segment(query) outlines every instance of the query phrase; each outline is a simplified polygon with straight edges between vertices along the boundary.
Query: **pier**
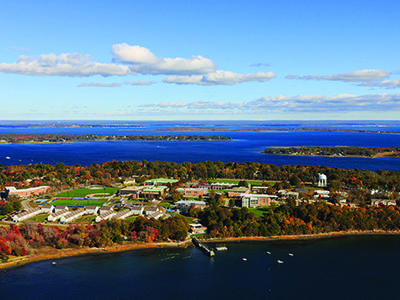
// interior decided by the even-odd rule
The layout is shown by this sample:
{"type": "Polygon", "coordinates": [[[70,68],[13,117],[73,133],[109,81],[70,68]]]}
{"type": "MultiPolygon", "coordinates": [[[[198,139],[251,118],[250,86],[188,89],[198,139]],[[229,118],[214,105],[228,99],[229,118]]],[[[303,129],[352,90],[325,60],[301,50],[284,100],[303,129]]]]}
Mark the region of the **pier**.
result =
{"type": "Polygon", "coordinates": [[[195,245],[206,253],[211,257],[213,257],[215,255],[214,251],[210,250],[208,247],[201,243],[200,242],[197,238],[193,237],[192,240],[192,241],[195,245]]]}

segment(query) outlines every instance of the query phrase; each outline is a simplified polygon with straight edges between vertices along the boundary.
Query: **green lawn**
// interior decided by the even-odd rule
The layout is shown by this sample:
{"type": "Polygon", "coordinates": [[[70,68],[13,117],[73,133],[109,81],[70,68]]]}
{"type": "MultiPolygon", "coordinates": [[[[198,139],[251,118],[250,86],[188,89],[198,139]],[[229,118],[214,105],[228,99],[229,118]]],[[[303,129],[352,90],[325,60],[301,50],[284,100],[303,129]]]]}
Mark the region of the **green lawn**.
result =
{"type": "Polygon", "coordinates": [[[131,222],[135,221],[138,216],[132,216],[125,219],[126,220],[127,220],[131,222]]]}
{"type": "MultiPolygon", "coordinates": [[[[238,184],[238,183],[243,180],[226,179],[228,180],[219,179],[215,179],[217,180],[209,180],[209,182],[216,183],[225,183],[238,184]]],[[[250,180],[244,180],[247,181],[250,185],[255,186],[262,186],[263,182],[264,183],[271,186],[275,183],[273,182],[264,181],[250,180]]]]}
{"type": "Polygon", "coordinates": [[[161,202],[161,206],[163,206],[165,208],[169,208],[171,205],[171,203],[165,202],[161,202]]]}
{"type": "Polygon", "coordinates": [[[41,223],[46,221],[48,216],[50,215],[48,214],[41,214],[36,216],[35,216],[29,219],[29,220],[38,222],[42,222],[41,223]]]}
{"type": "Polygon", "coordinates": [[[251,212],[255,213],[257,217],[260,217],[264,215],[264,214],[269,212],[270,208],[271,207],[260,207],[256,208],[248,208],[249,212],[251,212]]]}
{"type": "Polygon", "coordinates": [[[101,187],[97,188],[83,188],[64,192],[57,195],[55,196],[60,197],[85,197],[88,195],[94,195],[95,198],[113,195],[114,194],[120,189],[118,188],[101,187]]]}
{"type": "Polygon", "coordinates": [[[72,207],[77,206],[96,206],[101,207],[104,203],[108,202],[105,200],[55,200],[49,203],[49,204],[57,206],[68,206],[72,207]]]}
{"type": "Polygon", "coordinates": [[[87,224],[93,223],[96,217],[96,215],[86,215],[76,220],[74,223],[89,223],[87,224]]]}

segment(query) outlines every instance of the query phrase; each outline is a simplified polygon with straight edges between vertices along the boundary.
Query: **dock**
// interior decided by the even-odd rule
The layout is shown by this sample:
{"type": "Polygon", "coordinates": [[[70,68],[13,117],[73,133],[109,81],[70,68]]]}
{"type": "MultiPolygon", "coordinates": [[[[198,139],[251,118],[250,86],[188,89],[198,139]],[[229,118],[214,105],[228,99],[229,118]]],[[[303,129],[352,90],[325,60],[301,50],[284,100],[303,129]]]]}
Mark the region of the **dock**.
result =
{"type": "Polygon", "coordinates": [[[207,246],[201,243],[200,242],[197,238],[193,237],[192,240],[192,241],[198,248],[202,250],[211,257],[215,256],[215,255],[214,251],[210,250],[207,246]]]}

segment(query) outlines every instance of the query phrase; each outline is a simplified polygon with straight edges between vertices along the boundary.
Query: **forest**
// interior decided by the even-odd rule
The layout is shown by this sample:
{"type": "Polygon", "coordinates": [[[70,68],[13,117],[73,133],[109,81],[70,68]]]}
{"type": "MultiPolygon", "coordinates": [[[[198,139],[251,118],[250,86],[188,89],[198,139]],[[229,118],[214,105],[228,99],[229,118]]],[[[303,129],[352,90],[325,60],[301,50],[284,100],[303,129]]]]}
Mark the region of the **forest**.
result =
{"type": "Polygon", "coordinates": [[[149,219],[142,217],[138,217],[135,221],[131,222],[126,220],[111,220],[92,225],[88,224],[71,224],[64,229],[54,226],[50,227],[44,226],[40,223],[30,221],[24,222],[20,225],[12,224],[8,226],[0,226],[0,258],[3,262],[8,260],[10,255],[17,256],[24,256],[30,254],[36,249],[47,246],[59,249],[67,248],[92,247],[102,248],[117,243],[121,244],[128,241],[132,242],[147,243],[162,241],[175,240],[180,241],[186,238],[189,228],[189,224],[186,218],[177,216],[161,220],[149,219]]]}

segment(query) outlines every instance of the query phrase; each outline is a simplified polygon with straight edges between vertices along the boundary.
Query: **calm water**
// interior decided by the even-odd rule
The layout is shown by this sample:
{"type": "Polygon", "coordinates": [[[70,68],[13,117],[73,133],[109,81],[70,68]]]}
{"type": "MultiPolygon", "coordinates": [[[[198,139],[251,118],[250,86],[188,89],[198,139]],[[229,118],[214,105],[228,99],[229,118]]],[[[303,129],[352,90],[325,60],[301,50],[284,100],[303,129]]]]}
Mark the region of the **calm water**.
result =
{"type": "Polygon", "coordinates": [[[400,266],[398,251],[400,244],[400,236],[361,236],[313,241],[289,242],[241,243],[227,244],[228,250],[216,252],[216,257],[211,259],[197,248],[164,250],[158,249],[133,251],[109,255],[69,258],[58,260],[56,267],[52,267],[49,261],[37,263],[0,273],[1,299],[200,299],[398,299],[398,277],[400,266]],[[278,259],[285,262],[278,265],[278,259]],[[269,256],[266,251],[272,252],[269,256]]]}
{"type": "MultiPolygon", "coordinates": [[[[69,258],[57,261],[57,267],[51,267],[49,261],[37,263],[0,273],[0,299],[215,299],[398,299],[397,287],[400,262],[398,255],[400,236],[363,236],[313,241],[227,244],[229,251],[218,252],[212,260],[196,248],[163,250],[159,249],[133,251],[110,255],[69,258]],[[277,259],[284,260],[283,264],[276,263],[277,259]]],[[[294,164],[322,165],[344,168],[400,170],[400,159],[332,158],[269,156],[259,153],[267,146],[289,146],[312,145],[333,146],[341,145],[354,146],[400,146],[400,135],[378,133],[386,130],[400,130],[400,122],[212,122],[128,122],[125,128],[27,128],[25,122],[1,122],[0,133],[129,134],[200,134],[233,136],[234,140],[221,142],[171,142],[151,141],[123,142],[95,142],[60,144],[40,144],[0,145],[0,164],[58,163],[88,165],[94,162],[102,162],[112,160],[163,160],[176,162],[214,160],[243,162],[250,161],[272,163],[277,165],[294,164]],[[184,132],[154,131],[154,128],[184,127],[193,126],[216,128],[289,128],[283,132],[232,132],[219,131],[184,132]],[[293,132],[288,129],[298,127],[344,128],[373,130],[377,133],[293,132]]]]}
{"type": "Polygon", "coordinates": [[[144,160],[153,161],[157,160],[181,162],[187,161],[196,162],[208,160],[230,162],[241,162],[252,161],[264,163],[272,163],[280,166],[290,164],[323,165],[330,167],[367,169],[372,170],[384,169],[400,171],[400,159],[338,158],[282,156],[265,155],[259,152],[270,146],[360,146],[379,147],[400,146],[400,134],[366,133],[332,132],[300,132],[290,131],[289,128],[313,127],[363,129],[383,132],[385,130],[400,130],[400,122],[385,122],[378,124],[370,122],[336,123],[329,122],[323,123],[310,122],[306,123],[247,122],[243,123],[231,122],[216,124],[208,122],[138,122],[125,124],[126,128],[103,128],[99,127],[85,128],[32,128],[24,127],[0,126],[0,133],[36,133],[85,134],[89,133],[98,134],[118,134],[122,135],[141,134],[194,135],[192,134],[232,136],[233,141],[208,142],[138,141],[82,142],[62,144],[38,144],[0,145],[0,163],[7,165],[15,164],[46,163],[54,164],[60,162],[70,165],[80,164],[88,165],[94,162],[100,163],[112,160],[144,160]],[[157,131],[153,128],[183,128],[188,126],[209,127],[217,130],[221,127],[233,129],[252,128],[288,128],[288,131],[250,132],[204,131],[189,132],[183,131],[157,131]]]}

